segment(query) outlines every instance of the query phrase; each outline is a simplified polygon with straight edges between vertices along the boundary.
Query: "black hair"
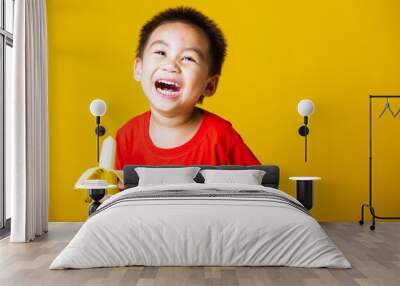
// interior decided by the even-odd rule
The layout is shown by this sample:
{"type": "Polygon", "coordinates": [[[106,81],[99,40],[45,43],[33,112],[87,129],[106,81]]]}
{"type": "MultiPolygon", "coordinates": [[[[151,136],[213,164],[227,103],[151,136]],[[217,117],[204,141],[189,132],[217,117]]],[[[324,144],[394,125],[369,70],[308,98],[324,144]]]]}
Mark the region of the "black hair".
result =
{"type": "Polygon", "coordinates": [[[170,8],[159,13],[145,23],[140,32],[139,44],[137,50],[137,57],[142,58],[145,47],[153,31],[158,27],[168,22],[181,22],[193,25],[201,29],[206,35],[209,41],[211,61],[210,70],[210,75],[221,74],[222,67],[226,54],[226,41],[222,32],[214,21],[195,9],[188,7],[181,6],[174,8],[170,8]]]}

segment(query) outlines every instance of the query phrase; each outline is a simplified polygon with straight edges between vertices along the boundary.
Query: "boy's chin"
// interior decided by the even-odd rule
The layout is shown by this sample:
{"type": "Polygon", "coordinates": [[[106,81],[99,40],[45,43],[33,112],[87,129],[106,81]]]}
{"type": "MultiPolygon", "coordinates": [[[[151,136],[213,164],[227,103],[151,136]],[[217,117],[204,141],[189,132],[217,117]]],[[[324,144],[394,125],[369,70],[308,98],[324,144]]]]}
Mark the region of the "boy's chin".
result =
{"type": "Polygon", "coordinates": [[[152,112],[155,112],[165,117],[176,117],[181,116],[188,113],[188,112],[192,112],[194,108],[196,108],[194,105],[193,108],[187,107],[185,108],[181,106],[175,105],[174,106],[170,105],[151,104],[151,108],[152,112]]]}
{"type": "Polygon", "coordinates": [[[177,105],[172,103],[168,103],[152,102],[151,105],[152,110],[154,110],[158,113],[162,114],[166,116],[175,116],[179,113],[179,109],[177,105]]]}

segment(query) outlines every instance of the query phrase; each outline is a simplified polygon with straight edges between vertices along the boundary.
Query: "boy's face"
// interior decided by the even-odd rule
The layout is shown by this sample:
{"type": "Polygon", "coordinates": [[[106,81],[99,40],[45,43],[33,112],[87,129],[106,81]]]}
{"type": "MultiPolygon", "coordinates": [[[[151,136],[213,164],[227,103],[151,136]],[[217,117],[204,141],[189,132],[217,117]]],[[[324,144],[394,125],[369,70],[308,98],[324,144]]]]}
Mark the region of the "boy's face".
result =
{"type": "Polygon", "coordinates": [[[160,113],[166,116],[177,116],[191,111],[201,96],[210,96],[214,94],[218,83],[218,75],[209,76],[211,59],[209,53],[209,42],[207,37],[203,31],[196,27],[191,25],[179,22],[166,23],[161,25],[153,31],[145,47],[142,58],[136,58],[135,65],[135,79],[141,82],[143,90],[150,103],[151,107],[160,113]]]}

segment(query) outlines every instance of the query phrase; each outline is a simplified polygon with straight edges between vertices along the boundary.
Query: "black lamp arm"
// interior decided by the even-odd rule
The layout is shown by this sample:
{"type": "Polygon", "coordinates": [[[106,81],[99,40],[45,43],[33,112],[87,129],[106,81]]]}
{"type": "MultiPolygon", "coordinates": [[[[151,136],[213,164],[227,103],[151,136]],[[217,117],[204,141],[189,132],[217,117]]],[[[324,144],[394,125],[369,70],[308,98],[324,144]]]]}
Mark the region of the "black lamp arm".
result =
{"type": "Polygon", "coordinates": [[[97,162],[99,162],[99,137],[104,135],[106,131],[104,127],[100,125],[100,116],[96,116],[96,126],[97,124],[95,131],[96,136],[97,140],[97,162]]]}
{"type": "Polygon", "coordinates": [[[307,136],[309,133],[309,128],[307,127],[308,123],[308,116],[304,116],[304,125],[301,126],[298,131],[299,135],[305,137],[305,162],[307,162],[307,136]]]}

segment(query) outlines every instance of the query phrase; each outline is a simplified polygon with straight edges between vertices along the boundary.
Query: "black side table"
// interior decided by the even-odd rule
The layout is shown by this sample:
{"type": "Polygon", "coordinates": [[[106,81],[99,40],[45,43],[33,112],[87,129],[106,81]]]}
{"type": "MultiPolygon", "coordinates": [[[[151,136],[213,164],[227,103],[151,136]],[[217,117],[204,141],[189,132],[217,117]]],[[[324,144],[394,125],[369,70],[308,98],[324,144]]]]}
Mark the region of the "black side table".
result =
{"type": "Polygon", "coordinates": [[[118,187],[115,185],[107,185],[99,186],[83,184],[77,184],[76,186],[75,184],[75,189],[85,189],[87,190],[90,197],[93,201],[89,206],[88,211],[89,216],[94,212],[97,210],[97,209],[101,204],[100,200],[103,198],[106,193],[106,189],[113,189],[118,187]]]}
{"type": "Polygon", "coordinates": [[[289,177],[290,180],[292,180],[296,181],[296,196],[297,200],[303,204],[306,209],[311,210],[313,206],[313,182],[316,180],[321,180],[321,178],[319,177],[289,177]]]}

